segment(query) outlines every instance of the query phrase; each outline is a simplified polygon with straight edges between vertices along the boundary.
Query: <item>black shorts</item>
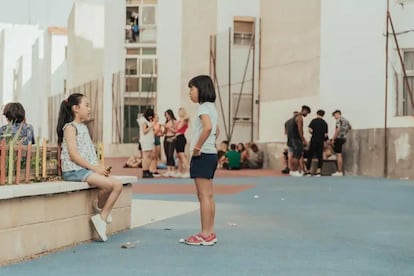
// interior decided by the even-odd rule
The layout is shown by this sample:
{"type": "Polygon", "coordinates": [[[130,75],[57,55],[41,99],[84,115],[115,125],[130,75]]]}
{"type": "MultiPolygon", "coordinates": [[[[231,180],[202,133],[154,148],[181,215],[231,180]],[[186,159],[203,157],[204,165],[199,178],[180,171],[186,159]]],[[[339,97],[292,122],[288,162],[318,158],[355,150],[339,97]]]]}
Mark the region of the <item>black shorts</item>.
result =
{"type": "Polygon", "coordinates": [[[346,139],[344,138],[338,138],[334,140],[334,145],[333,149],[335,153],[342,153],[342,148],[346,141],[346,139]]]}
{"type": "Polygon", "coordinates": [[[185,148],[187,141],[184,135],[178,135],[177,137],[176,135],[176,139],[175,148],[177,153],[185,152],[185,148]]]}
{"type": "Polygon", "coordinates": [[[218,161],[217,156],[217,154],[213,154],[201,153],[201,155],[199,156],[192,156],[190,164],[190,174],[191,178],[196,178],[213,179],[217,166],[218,161]]]}
{"type": "Polygon", "coordinates": [[[304,146],[302,140],[298,139],[293,139],[291,140],[293,151],[293,158],[298,159],[300,159],[302,157],[304,150],[304,146]]]}

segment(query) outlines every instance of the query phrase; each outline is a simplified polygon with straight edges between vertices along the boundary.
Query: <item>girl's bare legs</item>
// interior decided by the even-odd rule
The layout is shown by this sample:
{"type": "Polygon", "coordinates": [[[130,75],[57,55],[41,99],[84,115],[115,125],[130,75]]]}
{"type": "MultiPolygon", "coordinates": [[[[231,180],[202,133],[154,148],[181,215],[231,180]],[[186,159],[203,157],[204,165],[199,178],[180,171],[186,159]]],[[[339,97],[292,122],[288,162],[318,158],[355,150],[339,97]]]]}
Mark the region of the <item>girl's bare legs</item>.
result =
{"type": "Polygon", "coordinates": [[[195,178],[195,183],[197,192],[197,196],[200,203],[201,228],[201,234],[206,237],[214,232],[215,207],[215,203],[213,191],[213,183],[212,179],[199,178],[195,178]]]}
{"type": "Polygon", "coordinates": [[[178,152],[179,164],[179,172],[182,173],[186,173],[186,170],[187,172],[189,167],[187,157],[185,153],[186,152],[180,152],[179,154],[178,152]]]}
{"type": "Polygon", "coordinates": [[[97,203],[98,208],[102,209],[102,208],[107,200],[110,194],[111,193],[104,190],[99,190],[98,193],[98,205],[97,203]]]}
{"type": "Polygon", "coordinates": [[[102,219],[106,221],[108,216],[112,209],[115,203],[119,197],[122,190],[122,184],[119,180],[114,178],[110,176],[107,177],[96,173],[92,173],[86,180],[89,185],[99,188],[102,192],[103,195],[105,193],[109,195],[103,205],[102,210],[100,214],[102,219]]]}
{"type": "Polygon", "coordinates": [[[149,169],[151,162],[151,155],[152,151],[143,151],[142,169],[143,171],[148,170],[149,170],[149,169]]]}

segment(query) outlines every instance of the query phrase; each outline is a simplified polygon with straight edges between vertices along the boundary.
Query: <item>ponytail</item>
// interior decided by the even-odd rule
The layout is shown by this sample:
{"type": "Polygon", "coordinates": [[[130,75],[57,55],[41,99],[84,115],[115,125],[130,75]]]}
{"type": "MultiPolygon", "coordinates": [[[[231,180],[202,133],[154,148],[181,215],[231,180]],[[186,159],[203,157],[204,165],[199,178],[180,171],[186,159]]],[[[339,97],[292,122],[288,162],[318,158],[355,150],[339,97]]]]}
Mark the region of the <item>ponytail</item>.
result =
{"type": "Polygon", "coordinates": [[[58,139],[58,143],[60,146],[63,141],[63,127],[68,123],[73,121],[74,120],[74,116],[72,108],[75,105],[79,105],[84,95],[79,93],[75,93],[70,95],[67,99],[63,100],[60,106],[60,108],[58,118],[57,128],[56,128],[58,139]]]}

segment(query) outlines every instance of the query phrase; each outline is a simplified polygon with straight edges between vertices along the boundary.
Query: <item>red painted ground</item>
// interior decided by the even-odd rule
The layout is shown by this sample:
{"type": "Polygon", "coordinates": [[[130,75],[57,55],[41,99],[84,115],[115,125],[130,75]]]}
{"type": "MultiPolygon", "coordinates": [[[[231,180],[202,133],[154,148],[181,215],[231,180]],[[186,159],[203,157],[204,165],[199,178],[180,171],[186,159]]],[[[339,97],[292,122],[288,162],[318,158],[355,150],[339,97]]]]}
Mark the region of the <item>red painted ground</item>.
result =
{"type": "MultiPolygon", "coordinates": [[[[252,170],[250,169],[244,169],[236,171],[232,171],[221,169],[217,169],[215,176],[218,177],[243,177],[266,176],[278,176],[283,175],[278,171],[267,169],[252,170]]],[[[129,168],[122,168],[128,158],[106,158],[105,161],[106,165],[112,166],[112,173],[116,175],[130,175],[137,176],[140,178],[142,177],[142,173],[141,169],[129,168]]],[[[164,173],[161,169],[159,173],[164,173]]]]}
{"type": "MultiPolygon", "coordinates": [[[[133,187],[133,192],[141,194],[196,194],[195,186],[192,184],[134,184],[133,187]]],[[[250,189],[256,185],[214,185],[214,194],[227,195],[232,194],[236,194],[246,190],[250,189]]]]}

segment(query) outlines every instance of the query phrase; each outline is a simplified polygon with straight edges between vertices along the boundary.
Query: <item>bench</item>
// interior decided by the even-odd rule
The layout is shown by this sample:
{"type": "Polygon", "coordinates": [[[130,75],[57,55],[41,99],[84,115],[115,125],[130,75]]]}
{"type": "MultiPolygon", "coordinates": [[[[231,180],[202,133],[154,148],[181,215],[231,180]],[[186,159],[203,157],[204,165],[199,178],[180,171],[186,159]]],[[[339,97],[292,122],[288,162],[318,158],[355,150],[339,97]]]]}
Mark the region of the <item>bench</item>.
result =
{"type": "MultiPolygon", "coordinates": [[[[336,158],[334,159],[324,159],[323,162],[321,171],[321,175],[324,176],[329,176],[336,172],[337,170],[337,162],[336,158]]],[[[318,160],[315,158],[313,158],[312,161],[310,171],[312,173],[316,173],[317,168],[317,164],[318,160]]],[[[304,160],[304,161],[306,165],[306,157],[304,160]]]]}
{"type": "MultiPolygon", "coordinates": [[[[94,213],[92,206],[92,201],[97,198],[97,188],[90,187],[86,182],[77,182],[55,181],[16,185],[0,185],[0,265],[16,261],[60,248],[97,238],[90,223],[90,218],[94,213]]],[[[108,225],[108,235],[124,230],[130,229],[131,221],[132,183],[137,181],[137,177],[127,176],[116,176],[123,182],[123,191],[112,212],[113,222],[108,225]]]]}

